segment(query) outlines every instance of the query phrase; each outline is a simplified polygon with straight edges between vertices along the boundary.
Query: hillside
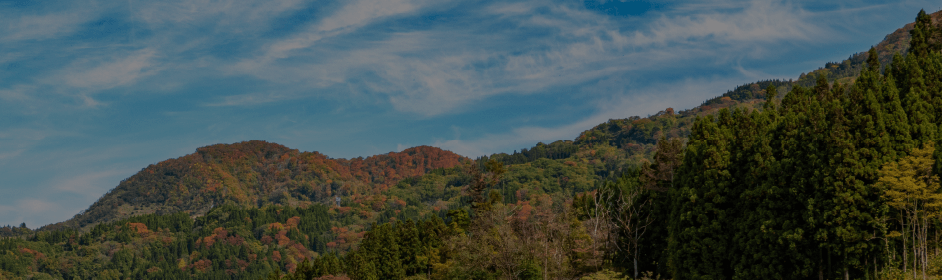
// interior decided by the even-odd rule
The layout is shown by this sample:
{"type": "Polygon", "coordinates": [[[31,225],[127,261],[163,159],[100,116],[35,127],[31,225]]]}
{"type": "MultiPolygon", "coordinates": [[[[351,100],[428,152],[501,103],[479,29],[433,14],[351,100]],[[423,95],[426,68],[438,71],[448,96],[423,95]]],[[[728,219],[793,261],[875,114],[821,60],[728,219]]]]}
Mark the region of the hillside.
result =
{"type": "MultiPolygon", "coordinates": [[[[234,144],[220,144],[199,148],[195,153],[149,166],[122,182],[87,209],[69,220],[44,227],[48,229],[63,228],[85,228],[100,222],[113,221],[139,214],[185,212],[195,216],[204,214],[213,206],[232,201],[239,205],[257,207],[273,204],[298,206],[313,203],[330,203],[337,195],[355,200],[371,199],[403,179],[421,176],[432,169],[457,167],[465,158],[450,152],[427,146],[411,148],[400,152],[355,159],[333,159],[316,152],[300,152],[277,144],[260,141],[248,141],[234,144]]],[[[867,52],[860,52],[839,63],[828,63],[823,67],[788,81],[768,80],[741,85],[694,108],[677,112],[670,107],[652,116],[613,119],[583,132],[573,141],[560,141],[548,145],[540,143],[529,149],[525,148],[515,154],[496,154],[483,159],[494,158],[506,164],[525,163],[541,158],[562,159],[581,153],[588,157],[597,158],[588,151],[600,145],[613,148],[596,159],[609,171],[599,173],[619,173],[626,166],[635,166],[646,160],[651,160],[658,140],[662,138],[686,138],[695,119],[699,116],[714,114],[721,109],[734,107],[757,108],[766,101],[766,88],[771,85],[778,88],[776,96],[780,98],[796,86],[812,86],[817,75],[825,75],[830,82],[853,83],[866,61],[867,52]]],[[[894,53],[908,51],[909,32],[914,26],[910,23],[889,34],[875,46],[882,65],[889,65],[894,53]]],[[[942,17],[942,11],[930,15],[936,25],[942,17]]]]}
{"type": "Polygon", "coordinates": [[[274,204],[296,206],[317,203],[331,203],[335,196],[356,198],[380,193],[404,178],[420,176],[434,169],[455,167],[467,159],[451,152],[428,146],[422,146],[367,158],[333,159],[316,152],[301,152],[278,144],[261,141],[248,141],[232,144],[219,144],[198,148],[195,153],[151,165],[123,181],[88,208],[68,221],[48,226],[48,228],[84,228],[102,222],[112,221],[143,214],[184,212],[194,216],[203,215],[214,206],[229,203],[246,207],[261,207],[274,204]]]}
{"type": "MultiPolygon", "coordinates": [[[[623,279],[643,272],[655,279],[875,279],[904,279],[919,270],[939,277],[942,244],[931,237],[942,236],[942,227],[932,222],[942,207],[938,176],[942,169],[942,129],[942,44],[929,36],[910,41],[908,25],[890,35],[873,50],[811,72],[815,83],[805,88],[806,75],[791,81],[769,80],[739,86],[692,109],[677,112],[670,107],[652,116],[609,120],[580,134],[574,141],[562,140],[473,160],[427,145],[367,158],[333,159],[316,152],[301,152],[274,143],[251,141],[202,147],[194,153],[146,167],[72,219],[37,230],[2,228],[18,236],[0,240],[0,278],[163,278],[252,279],[289,273],[286,279],[566,279],[623,279]],[[918,51],[882,63],[887,54],[879,49],[907,51],[911,44],[918,51]],[[893,71],[881,72],[888,63],[893,71]]],[[[940,12],[923,18],[920,31],[936,30],[940,12]]]]}
{"type": "MultiPolygon", "coordinates": [[[[867,63],[868,51],[861,51],[840,62],[827,62],[825,66],[801,75],[796,80],[767,80],[741,85],[723,94],[705,101],[699,106],[687,110],[676,112],[671,107],[654,115],[645,117],[635,116],[622,119],[613,119],[583,132],[575,140],[575,145],[596,145],[604,143],[627,151],[630,157],[638,159],[650,159],[654,151],[654,145],[661,137],[674,138],[686,138],[690,132],[690,128],[697,116],[716,114],[720,109],[737,107],[756,108],[766,101],[767,95],[766,88],[771,85],[777,88],[776,97],[780,99],[795,86],[814,87],[818,75],[825,75],[830,84],[839,83],[851,86],[867,63]]],[[[873,47],[877,52],[882,69],[891,64],[894,54],[905,54],[909,51],[910,32],[914,27],[914,23],[909,23],[889,34],[881,41],[873,47]]],[[[942,10],[929,15],[933,25],[938,25],[942,18],[942,10]]]]}

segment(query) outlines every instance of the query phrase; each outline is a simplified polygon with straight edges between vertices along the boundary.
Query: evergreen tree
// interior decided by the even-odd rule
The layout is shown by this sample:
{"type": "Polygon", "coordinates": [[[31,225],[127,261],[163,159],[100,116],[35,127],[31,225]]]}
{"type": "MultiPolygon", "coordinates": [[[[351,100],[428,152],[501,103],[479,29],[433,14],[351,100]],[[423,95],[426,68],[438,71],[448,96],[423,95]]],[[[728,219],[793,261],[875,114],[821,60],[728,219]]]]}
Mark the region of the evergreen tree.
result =
{"type": "Polygon", "coordinates": [[[911,36],[909,53],[919,57],[928,57],[929,53],[936,50],[938,42],[931,42],[932,37],[935,35],[936,29],[932,24],[931,18],[924,10],[920,10],[915,20],[913,28],[909,31],[911,36]]]}
{"type": "Polygon", "coordinates": [[[679,171],[680,183],[678,188],[670,190],[673,194],[671,217],[669,228],[669,262],[672,277],[682,279],[719,279],[730,278],[732,271],[730,260],[731,222],[735,220],[732,205],[735,199],[730,192],[733,181],[729,168],[729,141],[732,137],[728,128],[731,116],[728,110],[724,109],[720,113],[717,121],[711,116],[697,119],[692,128],[683,164],[679,171]]]}
{"type": "Polygon", "coordinates": [[[370,261],[369,257],[365,256],[363,252],[358,251],[356,252],[352,252],[347,255],[346,263],[348,264],[347,273],[350,278],[354,280],[372,280],[387,279],[380,276],[380,273],[374,263],[370,261]]]}
{"type": "Polygon", "coordinates": [[[912,148],[912,143],[911,130],[906,111],[903,108],[896,82],[894,75],[886,75],[883,83],[879,91],[881,94],[882,113],[885,128],[889,143],[888,150],[882,150],[885,157],[883,162],[897,159],[907,154],[912,148]]]}
{"type": "Polygon", "coordinates": [[[906,78],[908,79],[905,84],[909,88],[903,88],[905,93],[903,100],[911,128],[911,135],[916,145],[935,140],[938,125],[935,118],[936,112],[930,102],[931,98],[923,76],[924,72],[917,62],[917,56],[913,55],[909,55],[905,58],[906,78]]]}
{"type": "Polygon", "coordinates": [[[419,232],[414,223],[410,218],[404,222],[397,222],[396,227],[396,232],[400,246],[400,257],[403,267],[407,275],[413,275],[423,270],[416,258],[421,255],[424,247],[420,239],[419,232]]]}
{"type": "Polygon", "coordinates": [[[405,271],[401,257],[399,241],[395,232],[389,223],[386,223],[378,225],[374,225],[372,229],[366,233],[358,253],[362,252],[364,257],[376,267],[376,275],[381,279],[401,279],[405,277],[405,271]]]}
{"type": "Polygon", "coordinates": [[[742,190],[738,207],[743,215],[737,225],[733,243],[737,248],[732,260],[735,271],[734,279],[785,279],[800,278],[810,270],[810,259],[802,254],[806,246],[800,243],[801,239],[793,240],[796,235],[792,230],[801,215],[800,202],[794,200],[792,189],[777,185],[774,180],[777,163],[772,145],[773,133],[778,117],[778,111],[767,108],[761,113],[741,114],[737,122],[735,135],[755,135],[738,141],[734,148],[737,152],[734,158],[735,176],[741,179],[738,184],[742,190]]]}

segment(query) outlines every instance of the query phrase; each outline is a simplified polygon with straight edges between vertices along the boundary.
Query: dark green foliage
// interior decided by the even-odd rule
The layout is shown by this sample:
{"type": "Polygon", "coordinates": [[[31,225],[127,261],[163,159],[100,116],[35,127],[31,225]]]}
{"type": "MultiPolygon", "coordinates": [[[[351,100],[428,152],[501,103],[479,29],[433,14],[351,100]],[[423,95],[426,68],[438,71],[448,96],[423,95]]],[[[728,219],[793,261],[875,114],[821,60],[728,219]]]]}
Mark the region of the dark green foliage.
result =
{"type": "Polygon", "coordinates": [[[937,141],[936,140],[935,147],[936,147],[935,151],[933,155],[934,163],[935,161],[934,170],[935,174],[941,177],[942,177],[942,139],[941,139],[937,141]]]}
{"type": "Polygon", "coordinates": [[[765,80],[739,86],[734,89],[729,91],[718,97],[706,101],[701,105],[717,105],[722,103],[722,97],[728,97],[733,100],[740,101],[747,101],[755,99],[765,99],[776,98],[778,94],[777,90],[770,91],[766,90],[770,87],[779,88],[787,88],[791,87],[791,81],[776,80],[765,80]],[[768,94],[771,92],[775,94],[768,94]]]}
{"type": "Polygon", "coordinates": [[[730,170],[730,153],[729,146],[732,136],[728,126],[732,123],[729,110],[721,110],[717,120],[710,116],[699,118],[692,129],[683,163],[678,175],[680,179],[679,188],[670,190],[673,198],[672,205],[668,249],[671,253],[669,263],[672,268],[671,275],[676,278],[685,279],[701,279],[733,274],[730,260],[732,236],[728,234],[736,215],[733,202],[738,195],[734,192],[730,170]]]}
{"type": "Polygon", "coordinates": [[[581,145],[594,145],[605,144],[630,151],[643,152],[643,145],[654,145],[660,137],[675,138],[687,137],[689,126],[693,121],[694,117],[683,114],[675,114],[674,109],[667,109],[647,118],[633,117],[625,119],[612,119],[580,134],[574,144],[581,145]]]}
{"type": "Polygon", "coordinates": [[[506,165],[528,163],[542,158],[551,159],[564,159],[568,158],[579,151],[579,146],[575,145],[573,141],[565,140],[559,140],[549,144],[545,144],[541,142],[538,143],[530,149],[525,148],[518,152],[516,151],[512,154],[508,154],[502,153],[491,155],[490,159],[496,160],[506,165]]]}

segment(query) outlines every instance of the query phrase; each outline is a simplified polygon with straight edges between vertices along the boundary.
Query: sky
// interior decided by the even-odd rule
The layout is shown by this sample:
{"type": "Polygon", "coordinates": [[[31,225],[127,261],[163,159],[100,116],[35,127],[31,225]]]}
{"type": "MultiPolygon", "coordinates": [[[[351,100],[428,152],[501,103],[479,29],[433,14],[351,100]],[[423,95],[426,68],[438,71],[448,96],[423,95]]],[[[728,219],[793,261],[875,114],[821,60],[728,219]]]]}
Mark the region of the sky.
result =
{"type": "Polygon", "coordinates": [[[367,0],[321,1],[279,0],[89,1],[0,1],[0,225],[25,223],[31,228],[68,219],[145,166],[191,153],[200,146],[261,139],[303,151],[317,151],[335,158],[365,157],[428,144],[471,157],[516,150],[562,139],[574,140],[581,132],[609,119],[651,115],[668,107],[686,110],[742,84],[767,79],[794,79],[831,61],[840,61],[879,42],[886,35],[914,19],[920,8],[932,13],[942,6],[934,1],[902,0],[888,5],[882,1],[733,1],[505,0],[495,1],[367,0]]]}

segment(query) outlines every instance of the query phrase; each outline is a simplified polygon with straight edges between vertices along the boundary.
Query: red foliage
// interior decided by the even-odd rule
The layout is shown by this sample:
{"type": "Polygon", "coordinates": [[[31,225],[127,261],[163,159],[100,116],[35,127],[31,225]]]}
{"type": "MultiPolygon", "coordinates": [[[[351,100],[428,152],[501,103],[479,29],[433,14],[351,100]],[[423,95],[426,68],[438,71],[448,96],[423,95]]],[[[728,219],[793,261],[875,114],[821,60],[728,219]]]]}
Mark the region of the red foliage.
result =
{"type": "Polygon", "coordinates": [[[44,254],[41,253],[37,251],[27,248],[20,248],[19,252],[20,251],[22,253],[27,253],[33,255],[33,257],[37,260],[41,259],[45,257],[44,254]]]}
{"type": "Polygon", "coordinates": [[[200,260],[193,263],[187,266],[187,268],[193,268],[198,271],[203,272],[205,272],[209,270],[212,266],[212,261],[207,259],[203,259],[205,260],[200,260]]]}
{"type": "Polygon", "coordinates": [[[277,251],[273,251],[272,256],[272,260],[276,262],[280,262],[281,260],[281,256],[280,252],[276,250],[277,251]]]}

